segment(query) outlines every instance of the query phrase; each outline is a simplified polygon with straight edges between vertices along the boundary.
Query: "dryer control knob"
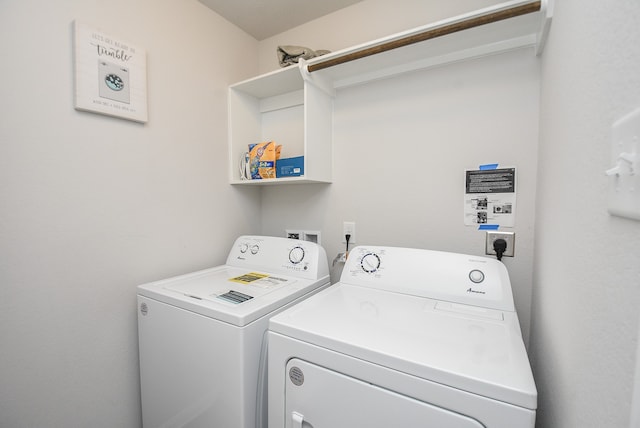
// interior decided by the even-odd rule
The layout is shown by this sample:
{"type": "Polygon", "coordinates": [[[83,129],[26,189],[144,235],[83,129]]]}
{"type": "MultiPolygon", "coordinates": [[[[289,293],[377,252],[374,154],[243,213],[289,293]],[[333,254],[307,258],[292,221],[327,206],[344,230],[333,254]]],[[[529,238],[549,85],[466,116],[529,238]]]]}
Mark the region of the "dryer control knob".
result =
{"type": "Polygon", "coordinates": [[[241,253],[245,253],[248,249],[248,245],[245,243],[244,243],[240,245],[240,251],[241,253]]]}
{"type": "Polygon", "coordinates": [[[481,283],[484,279],[484,273],[479,270],[475,269],[471,271],[470,270],[469,276],[470,280],[475,283],[481,283]]]}
{"type": "Polygon", "coordinates": [[[257,254],[259,250],[259,246],[257,244],[255,244],[250,247],[251,254],[257,254]]]}
{"type": "Polygon", "coordinates": [[[372,273],[376,272],[379,268],[381,263],[380,259],[378,255],[374,253],[366,253],[361,260],[361,267],[364,271],[368,273],[372,273]]]}

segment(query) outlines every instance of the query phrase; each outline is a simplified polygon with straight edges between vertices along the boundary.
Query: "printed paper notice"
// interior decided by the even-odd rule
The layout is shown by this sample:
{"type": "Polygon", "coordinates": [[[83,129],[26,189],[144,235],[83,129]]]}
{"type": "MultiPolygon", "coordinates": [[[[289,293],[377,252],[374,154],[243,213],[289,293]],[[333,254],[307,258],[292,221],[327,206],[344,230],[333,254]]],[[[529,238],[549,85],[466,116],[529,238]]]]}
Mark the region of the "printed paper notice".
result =
{"type": "Polygon", "coordinates": [[[252,272],[237,276],[238,277],[229,278],[229,282],[230,281],[246,285],[250,285],[255,286],[262,288],[272,288],[278,286],[284,285],[290,281],[288,279],[271,276],[267,274],[252,272]]]}
{"type": "Polygon", "coordinates": [[[500,168],[502,169],[472,170],[467,170],[465,183],[464,220],[466,226],[481,225],[492,225],[508,227],[515,227],[515,207],[516,203],[515,180],[515,168],[500,168]]]}

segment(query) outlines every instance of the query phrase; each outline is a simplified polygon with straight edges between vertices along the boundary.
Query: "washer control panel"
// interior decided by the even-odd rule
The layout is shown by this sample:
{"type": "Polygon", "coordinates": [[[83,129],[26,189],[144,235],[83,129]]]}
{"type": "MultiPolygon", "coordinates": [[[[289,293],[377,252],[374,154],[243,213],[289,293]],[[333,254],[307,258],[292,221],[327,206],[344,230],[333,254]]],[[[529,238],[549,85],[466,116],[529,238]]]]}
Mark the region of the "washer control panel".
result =
{"type": "Polygon", "coordinates": [[[241,242],[239,246],[239,250],[241,254],[249,253],[255,255],[259,253],[260,247],[257,243],[253,243],[241,242]]]}
{"type": "Polygon", "coordinates": [[[508,274],[504,265],[495,259],[484,257],[427,250],[390,247],[368,247],[360,246],[351,250],[341,277],[340,282],[446,301],[503,310],[514,310],[511,286],[508,274]]]}
{"type": "Polygon", "coordinates": [[[303,247],[298,245],[294,247],[289,251],[289,260],[292,264],[296,265],[302,262],[303,262],[305,256],[305,252],[303,247]]]}
{"type": "Polygon", "coordinates": [[[259,269],[270,272],[286,274],[291,276],[312,279],[319,278],[328,274],[328,262],[324,248],[312,242],[288,239],[279,237],[259,236],[241,236],[236,240],[227,258],[227,265],[246,268],[259,269]]]}

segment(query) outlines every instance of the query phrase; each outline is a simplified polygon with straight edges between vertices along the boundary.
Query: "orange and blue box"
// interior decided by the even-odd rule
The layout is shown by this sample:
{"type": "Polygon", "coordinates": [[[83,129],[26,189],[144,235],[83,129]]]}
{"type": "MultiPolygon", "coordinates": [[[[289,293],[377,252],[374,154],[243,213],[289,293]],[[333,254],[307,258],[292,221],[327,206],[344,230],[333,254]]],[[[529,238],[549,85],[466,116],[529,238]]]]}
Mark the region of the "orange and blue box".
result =
{"type": "Polygon", "coordinates": [[[300,176],[304,175],[304,156],[300,156],[298,157],[286,158],[278,159],[276,162],[276,178],[289,177],[300,176]]]}

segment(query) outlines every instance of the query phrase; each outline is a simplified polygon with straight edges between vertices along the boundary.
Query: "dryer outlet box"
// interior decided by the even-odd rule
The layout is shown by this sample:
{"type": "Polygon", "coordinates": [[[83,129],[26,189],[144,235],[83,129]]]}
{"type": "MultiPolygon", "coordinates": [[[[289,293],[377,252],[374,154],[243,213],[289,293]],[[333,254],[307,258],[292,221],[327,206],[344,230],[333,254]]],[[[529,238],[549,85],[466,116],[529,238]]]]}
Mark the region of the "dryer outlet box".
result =
{"type": "Polygon", "coordinates": [[[315,243],[319,245],[321,244],[321,232],[318,230],[303,230],[285,229],[285,237],[292,239],[302,240],[311,242],[315,243]]]}
{"type": "Polygon", "coordinates": [[[296,230],[289,229],[285,230],[285,237],[292,239],[303,239],[303,231],[301,230],[296,230]]]}
{"type": "Polygon", "coordinates": [[[499,239],[503,239],[506,241],[507,245],[505,252],[504,251],[503,256],[514,257],[515,239],[515,232],[493,231],[486,231],[486,245],[485,254],[490,255],[496,255],[493,245],[495,240],[499,239]]]}
{"type": "Polygon", "coordinates": [[[305,230],[303,236],[303,240],[313,242],[320,245],[321,243],[321,232],[317,230],[311,231],[309,231],[305,230]]]}

